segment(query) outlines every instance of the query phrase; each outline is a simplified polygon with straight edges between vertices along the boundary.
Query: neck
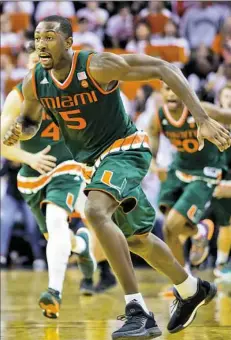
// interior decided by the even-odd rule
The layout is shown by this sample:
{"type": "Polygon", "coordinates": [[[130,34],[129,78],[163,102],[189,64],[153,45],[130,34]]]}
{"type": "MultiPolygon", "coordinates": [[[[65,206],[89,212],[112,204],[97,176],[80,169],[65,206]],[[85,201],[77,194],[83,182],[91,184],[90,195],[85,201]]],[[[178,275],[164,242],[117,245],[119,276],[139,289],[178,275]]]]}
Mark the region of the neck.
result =
{"type": "Polygon", "coordinates": [[[68,54],[67,55],[63,57],[59,64],[52,69],[52,72],[54,76],[57,80],[61,82],[66,80],[70,72],[72,64],[72,55],[68,54]]]}
{"type": "Polygon", "coordinates": [[[177,119],[181,117],[183,112],[184,107],[185,106],[181,105],[176,109],[174,110],[168,109],[172,117],[177,120],[177,119]]]}

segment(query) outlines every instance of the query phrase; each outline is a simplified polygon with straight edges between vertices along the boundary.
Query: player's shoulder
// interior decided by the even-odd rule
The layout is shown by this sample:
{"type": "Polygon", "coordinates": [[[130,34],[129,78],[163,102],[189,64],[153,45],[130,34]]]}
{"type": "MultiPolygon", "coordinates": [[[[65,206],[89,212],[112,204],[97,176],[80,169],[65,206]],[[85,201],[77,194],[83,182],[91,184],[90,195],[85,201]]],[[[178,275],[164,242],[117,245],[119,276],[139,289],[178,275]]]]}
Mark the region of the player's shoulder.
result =
{"type": "Polygon", "coordinates": [[[31,70],[30,70],[24,78],[22,84],[22,92],[25,99],[37,99],[36,92],[36,87],[35,74],[35,70],[36,66],[31,70]]]}

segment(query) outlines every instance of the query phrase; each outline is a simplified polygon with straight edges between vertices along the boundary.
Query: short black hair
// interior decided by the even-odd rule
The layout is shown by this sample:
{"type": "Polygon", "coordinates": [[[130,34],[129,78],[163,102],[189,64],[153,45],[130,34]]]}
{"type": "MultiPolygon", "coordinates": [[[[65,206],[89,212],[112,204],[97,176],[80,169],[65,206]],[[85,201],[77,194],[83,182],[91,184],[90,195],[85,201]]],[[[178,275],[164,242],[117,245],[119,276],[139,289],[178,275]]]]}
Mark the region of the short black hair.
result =
{"type": "Polygon", "coordinates": [[[40,21],[43,22],[58,22],[60,25],[60,29],[62,33],[64,33],[67,37],[72,37],[73,33],[72,27],[71,23],[69,19],[61,16],[56,15],[53,15],[51,16],[46,17],[40,21]]]}

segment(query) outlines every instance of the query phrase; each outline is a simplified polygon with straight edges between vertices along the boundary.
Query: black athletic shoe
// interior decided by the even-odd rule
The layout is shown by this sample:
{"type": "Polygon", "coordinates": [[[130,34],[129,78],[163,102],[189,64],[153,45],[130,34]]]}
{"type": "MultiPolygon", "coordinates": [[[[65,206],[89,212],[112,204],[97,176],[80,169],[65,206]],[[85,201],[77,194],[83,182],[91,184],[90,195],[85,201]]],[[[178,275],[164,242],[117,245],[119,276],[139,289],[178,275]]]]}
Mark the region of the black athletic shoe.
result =
{"type": "Polygon", "coordinates": [[[125,311],[125,315],[119,316],[118,319],[123,321],[126,320],[123,326],[112,334],[112,339],[127,340],[146,340],[155,338],[161,335],[162,333],[158,327],[154,318],[154,316],[151,312],[148,314],[144,311],[141,305],[135,300],[132,300],[126,307],[125,311]]]}
{"type": "Polygon", "coordinates": [[[179,293],[174,289],[174,294],[176,298],[173,303],[171,313],[171,318],[167,327],[167,328],[170,333],[174,333],[178,332],[187,327],[192,323],[196,316],[197,311],[200,307],[209,303],[215,296],[217,292],[217,289],[215,285],[206,281],[202,281],[201,279],[198,279],[198,288],[196,294],[189,298],[184,300],[180,297],[179,293]]]}
{"type": "Polygon", "coordinates": [[[81,280],[80,285],[80,293],[85,296],[91,296],[95,293],[94,288],[93,281],[94,280],[85,278],[81,280]]]}
{"type": "Polygon", "coordinates": [[[95,292],[97,293],[101,293],[107,291],[107,290],[112,288],[117,285],[117,282],[115,276],[110,272],[109,272],[105,275],[101,275],[98,283],[95,287],[95,292]]]}

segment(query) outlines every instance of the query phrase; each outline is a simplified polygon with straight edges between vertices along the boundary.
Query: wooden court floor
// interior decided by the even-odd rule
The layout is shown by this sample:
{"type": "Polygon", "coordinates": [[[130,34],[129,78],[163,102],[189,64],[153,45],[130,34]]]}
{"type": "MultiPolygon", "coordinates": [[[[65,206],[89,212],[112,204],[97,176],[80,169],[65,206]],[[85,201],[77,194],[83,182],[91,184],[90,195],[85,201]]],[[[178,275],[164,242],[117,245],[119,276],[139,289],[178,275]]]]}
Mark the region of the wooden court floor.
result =
{"type": "MultiPolygon", "coordinates": [[[[64,290],[62,307],[58,321],[44,318],[41,311],[37,305],[37,301],[40,294],[46,288],[47,280],[47,272],[37,273],[26,271],[15,271],[1,272],[1,339],[8,340],[110,340],[112,332],[120,326],[121,322],[116,320],[116,316],[124,313],[124,303],[121,289],[117,287],[105,294],[89,297],[80,297],[78,291],[80,276],[77,270],[72,269],[67,272],[64,290]]],[[[140,283],[140,289],[145,297],[149,308],[154,312],[157,321],[164,334],[157,339],[164,340],[231,340],[231,299],[226,296],[222,293],[219,293],[215,301],[205,307],[201,308],[196,319],[192,325],[184,331],[174,335],[170,335],[165,329],[169,319],[169,309],[172,299],[165,299],[159,296],[158,293],[167,287],[167,281],[159,275],[148,269],[137,270],[137,276],[140,283]]]]}

